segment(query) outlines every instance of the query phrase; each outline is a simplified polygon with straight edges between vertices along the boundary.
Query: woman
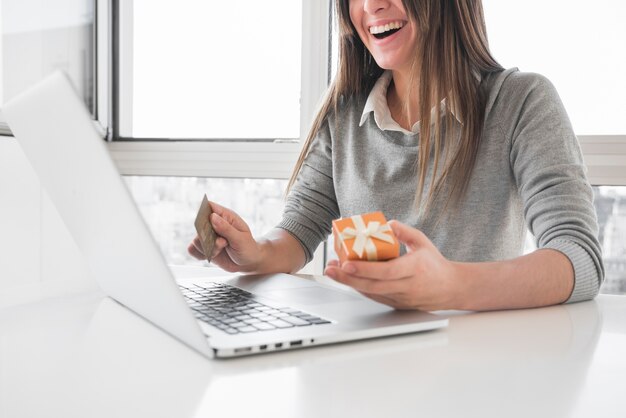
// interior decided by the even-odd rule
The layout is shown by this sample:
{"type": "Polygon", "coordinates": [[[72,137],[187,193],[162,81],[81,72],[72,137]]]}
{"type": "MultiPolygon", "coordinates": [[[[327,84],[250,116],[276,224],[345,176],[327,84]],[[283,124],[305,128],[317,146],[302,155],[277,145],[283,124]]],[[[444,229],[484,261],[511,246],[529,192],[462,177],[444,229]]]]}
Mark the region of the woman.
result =
{"type": "MultiPolygon", "coordinates": [[[[296,271],[309,261],[316,246],[328,236],[332,219],[380,210],[386,215],[397,238],[406,246],[406,253],[389,262],[329,262],[325,274],[375,300],[397,308],[430,310],[449,309],[486,310],[544,306],[594,298],[604,276],[591,188],[587,180],[579,146],[560,99],[550,82],[540,75],[504,69],[490,56],[480,0],[337,0],[340,41],[339,71],[317,116],[290,181],[284,217],[278,227],[256,242],[245,222],[233,212],[214,203],[211,222],[219,236],[211,260],[225,270],[262,273],[296,271]],[[538,251],[521,256],[527,226],[536,238],[538,251]]],[[[188,249],[193,256],[204,258],[197,237],[188,249]]]]}

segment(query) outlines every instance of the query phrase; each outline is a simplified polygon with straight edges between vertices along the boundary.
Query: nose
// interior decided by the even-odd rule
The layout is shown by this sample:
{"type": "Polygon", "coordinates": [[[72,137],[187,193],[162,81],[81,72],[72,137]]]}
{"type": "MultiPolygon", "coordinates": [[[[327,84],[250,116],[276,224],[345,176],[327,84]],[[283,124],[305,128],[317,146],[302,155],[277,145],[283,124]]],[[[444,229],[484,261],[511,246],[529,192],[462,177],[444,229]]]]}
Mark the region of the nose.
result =
{"type": "Polygon", "coordinates": [[[365,0],[364,3],[364,10],[369,14],[374,14],[389,7],[389,1],[387,0],[365,0]]]}

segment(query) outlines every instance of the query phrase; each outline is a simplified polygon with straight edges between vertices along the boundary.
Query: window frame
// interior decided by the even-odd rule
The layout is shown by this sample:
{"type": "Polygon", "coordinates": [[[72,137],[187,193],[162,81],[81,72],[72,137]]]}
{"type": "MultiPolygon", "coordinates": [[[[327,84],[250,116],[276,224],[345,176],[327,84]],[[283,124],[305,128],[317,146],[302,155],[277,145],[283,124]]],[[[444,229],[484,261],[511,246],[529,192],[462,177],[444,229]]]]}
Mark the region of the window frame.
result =
{"type": "MultiPolygon", "coordinates": [[[[197,139],[192,140],[152,138],[124,138],[119,135],[120,111],[119,103],[130,98],[124,95],[123,79],[128,80],[133,67],[120,68],[120,56],[132,56],[132,45],[122,45],[120,35],[132,29],[132,1],[108,0],[97,0],[99,20],[98,42],[108,47],[98,50],[98,74],[107,75],[98,78],[99,92],[108,92],[97,97],[98,105],[107,111],[99,114],[98,122],[104,127],[103,131],[109,151],[122,175],[181,176],[244,178],[289,178],[321,98],[327,89],[330,79],[330,32],[331,0],[302,1],[302,39],[300,137],[288,140],[247,139],[243,140],[197,139]],[[124,13],[120,15],[120,7],[125,7],[124,13]],[[125,77],[121,77],[121,71],[126,71],[125,77]]],[[[316,250],[312,261],[299,272],[307,274],[322,274],[325,263],[325,243],[316,250]]]]}
{"type": "Polygon", "coordinates": [[[132,45],[121,45],[120,35],[132,30],[132,1],[109,0],[109,36],[101,35],[100,40],[107,38],[110,42],[109,66],[109,107],[107,137],[109,149],[121,172],[130,175],[160,175],[221,177],[288,178],[299,153],[321,99],[329,84],[330,44],[330,0],[302,1],[302,44],[300,138],[271,140],[265,139],[176,139],[123,137],[119,136],[121,122],[126,123],[130,118],[119,119],[120,103],[129,100],[122,84],[132,73],[131,60],[125,60],[126,65],[120,65],[120,56],[132,56],[132,45]]]}
{"type": "Polygon", "coordinates": [[[594,186],[626,186],[626,135],[582,135],[578,137],[587,171],[587,175],[590,183],[594,186]]]}
{"type": "MultiPolygon", "coordinates": [[[[106,43],[99,43],[98,34],[98,27],[101,23],[98,17],[99,12],[98,8],[100,3],[105,3],[101,0],[91,0],[94,12],[92,36],[93,60],[92,64],[94,81],[92,88],[92,94],[94,99],[92,112],[92,116],[97,120],[101,109],[98,99],[99,93],[107,90],[100,90],[98,83],[98,45],[109,45],[106,43]]],[[[2,5],[0,1],[0,83],[4,82],[2,70],[2,66],[4,61],[3,33],[2,14],[2,5]]],[[[4,118],[0,108],[0,137],[13,137],[13,133],[4,118]]],[[[98,130],[104,138],[105,124],[101,122],[96,125],[98,130]]],[[[0,107],[2,106],[4,98],[3,95],[0,95],[0,107]]],[[[106,47],[101,49],[107,49],[106,47]]]]}
{"type": "MultiPolygon", "coordinates": [[[[300,151],[316,109],[330,81],[331,25],[331,0],[303,1],[301,117],[300,138],[291,140],[192,140],[134,139],[117,137],[114,129],[119,108],[114,91],[119,90],[119,53],[133,54],[129,47],[121,48],[119,33],[127,22],[118,21],[117,7],[130,4],[127,0],[93,0],[95,4],[94,68],[95,74],[95,124],[107,142],[107,146],[122,175],[187,176],[243,178],[270,178],[285,179],[289,177],[300,151]]],[[[626,186],[626,131],[623,135],[592,135],[578,136],[588,173],[589,180],[592,185],[626,186]]],[[[319,272],[320,263],[323,259],[323,248],[318,248],[314,272],[319,272]]],[[[0,120],[0,135],[12,136],[7,124],[0,120]]]]}

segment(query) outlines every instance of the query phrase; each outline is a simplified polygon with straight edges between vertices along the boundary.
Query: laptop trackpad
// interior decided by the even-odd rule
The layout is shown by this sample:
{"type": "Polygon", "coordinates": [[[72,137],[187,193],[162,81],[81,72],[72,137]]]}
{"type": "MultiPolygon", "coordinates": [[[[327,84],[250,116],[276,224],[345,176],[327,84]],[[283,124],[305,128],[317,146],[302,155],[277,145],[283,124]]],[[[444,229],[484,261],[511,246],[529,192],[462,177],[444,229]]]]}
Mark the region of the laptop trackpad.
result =
{"type": "Polygon", "coordinates": [[[322,287],[304,287],[302,288],[280,289],[261,291],[256,291],[255,293],[273,300],[282,302],[288,305],[290,302],[295,304],[310,305],[354,301],[359,301],[362,297],[338,290],[333,290],[322,287]]]}
{"type": "Polygon", "coordinates": [[[291,303],[295,304],[314,305],[332,303],[342,303],[353,301],[360,301],[365,299],[358,294],[352,294],[346,291],[328,288],[313,281],[292,275],[288,274],[270,274],[266,275],[246,275],[237,277],[226,282],[260,296],[284,303],[287,307],[291,303]]]}

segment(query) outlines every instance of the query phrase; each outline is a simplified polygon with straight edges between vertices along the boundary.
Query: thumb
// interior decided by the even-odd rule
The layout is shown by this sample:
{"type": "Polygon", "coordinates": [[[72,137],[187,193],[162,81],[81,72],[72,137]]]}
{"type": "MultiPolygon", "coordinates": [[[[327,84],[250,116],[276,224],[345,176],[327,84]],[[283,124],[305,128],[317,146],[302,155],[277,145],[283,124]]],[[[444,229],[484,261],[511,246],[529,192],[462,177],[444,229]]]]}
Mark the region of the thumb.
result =
{"type": "Polygon", "coordinates": [[[211,208],[213,212],[226,221],[231,225],[237,230],[243,232],[250,232],[250,228],[246,223],[237,213],[232,210],[218,204],[212,201],[210,201],[211,208]]]}
{"type": "Polygon", "coordinates": [[[249,235],[251,236],[250,231],[242,231],[232,224],[228,220],[216,213],[213,213],[210,218],[211,223],[215,232],[226,240],[229,246],[238,249],[249,235]]]}
{"type": "Polygon", "coordinates": [[[408,249],[412,250],[416,250],[420,247],[426,246],[431,244],[429,239],[424,233],[419,230],[414,228],[395,220],[389,222],[390,226],[397,239],[402,243],[406,245],[408,249]]]}

